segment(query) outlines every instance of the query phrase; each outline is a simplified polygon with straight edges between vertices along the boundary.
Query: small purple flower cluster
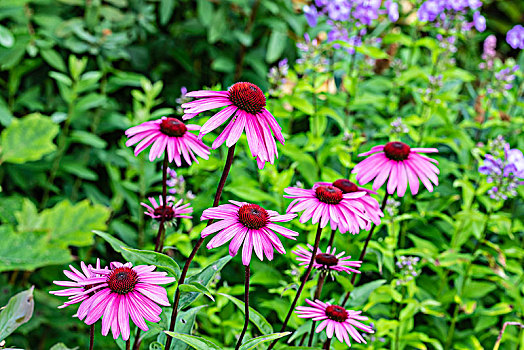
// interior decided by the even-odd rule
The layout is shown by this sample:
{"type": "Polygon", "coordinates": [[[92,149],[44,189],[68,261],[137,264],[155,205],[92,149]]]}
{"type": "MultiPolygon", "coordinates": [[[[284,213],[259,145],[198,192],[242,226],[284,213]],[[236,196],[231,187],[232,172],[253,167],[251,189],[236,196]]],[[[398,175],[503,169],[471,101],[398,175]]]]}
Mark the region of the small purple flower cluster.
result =
{"type": "Polygon", "coordinates": [[[399,136],[402,134],[405,134],[409,132],[409,128],[405,125],[400,117],[399,117],[394,120],[394,121],[390,123],[391,129],[391,133],[395,134],[399,136]]]}
{"type": "Polygon", "coordinates": [[[496,49],[497,40],[495,35],[489,35],[485,40],[483,46],[483,53],[481,57],[486,62],[483,62],[479,64],[479,68],[483,69],[487,69],[491,70],[493,66],[494,60],[497,54],[496,49]]]}
{"type": "Polygon", "coordinates": [[[298,51],[300,57],[296,61],[297,65],[299,65],[298,70],[302,68],[307,69],[311,69],[317,71],[321,71],[330,64],[329,63],[328,59],[322,55],[322,50],[319,41],[315,38],[311,40],[310,36],[306,33],[304,36],[304,42],[297,42],[296,46],[299,50],[298,51]]]}
{"type": "Polygon", "coordinates": [[[287,82],[286,78],[288,73],[289,68],[287,59],[282,59],[284,60],[279,61],[277,66],[271,68],[268,74],[268,80],[270,84],[271,88],[269,90],[269,94],[277,97],[280,93],[280,86],[287,82]]]}
{"type": "Polygon", "coordinates": [[[399,208],[401,203],[393,198],[391,198],[391,197],[387,199],[386,204],[385,210],[388,214],[390,217],[394,217],[398,212],[398,208],[399,208]]]}
{"type": "Polygon", "coordinates": [[[489,85],[486,90],[488,94],[492,94],[496,92],[504,92],[513,89],[513,82],[521,66],[512,64],[512,61],[507,60],[505,66],[495,73],[495,79],[493,83],[489,85]]]}
{"type": "Polygon", "coordinates": [[[479,172],[487,176],[487,182],[495,184],[488,192],[491,198],[499,201],[511,198],[517,195],[516,189],[524,183],[519,179],[524,179],[524,157],[522,152],[517,149],[510,149],[510,145],[504,140],[503,136],[499,136],[488,144],[491,154],[486,154],[484,164],[479,167],[479,172]]]}
{"type": "Polygon", "coordinates": [[[183,104],[191,101],[192,100],[191,98],[186,96],[187,92],[188,92],[186,87],[184,85],[181,89],[181,96],[175,100],[178,106],[176,112],[177,110],[177,114],[183,115],[184,113],[184,111],[182,107],[180,106],[183,104]]]}
{"type": "Polygon", "coordinates": [[[416,270],[416,266],[420,260],[418,257],[408,256],[400,256],[396,264],[399,270],[401,277],[396,283],[397,286],[402,285],[414,279],[418,274],[416,270]]]}
{"type": "Polygon", "coordinates": [[[178,176],[175,170],[169,168],[167,169],[168,177],[166,183],[169,188],[168,191],[171,194],[178,194],[178,198],[183,198],[187,200],[193,200],[195,197],[191,190],[186,192],[185,183],[186,183],[184,178],[182,175],[178,176]]]}
{"type": "MultiPolygon", "coordinates": [[[[398,3],[391,0],[386,0],[382,8],[382,0],[315,0],[314,4],[304,6],[303,10],[309,26],[315,27],[321,18],[325,18],[327,23],[332,27],[327,37],[329,42],[340,41],[347,43],[347,51],[352,54],[356,51],[354,48],[360,46],[362,42],[362,36],[367,33],[366,27],[371,25],[378,19],[380,15],[387,14],[390,21],[395,22],[399,19],[399,10],[398,3]]],[[[333,47],[337,49],[342,46],[336,43],[333,47]]]]}
{"type": "Polygon", "coordinates": [[[506,36],[506,40],[509,45],[514,49],[524,49],[524,27],[521,25],[515,25],[512,29],[507,32],[506,36]]]}
{"type": "Polygon", "coordinates": [[[481,0],[425,0],[418,10],[418,17],[420,21],[427,22],[435,22],[435,26],[448,29],[452,27],[457,23],[462,24],[462,29],[466,31],[471,29],[474,26],[479,32],[483,32],[486,28],[486,19],[482,16],[478,10],[482,5],[481,0]],[[472,16],[473,20],[471,23],[466,20],[466,15],[471,11],[475,11],[472,16]]]}

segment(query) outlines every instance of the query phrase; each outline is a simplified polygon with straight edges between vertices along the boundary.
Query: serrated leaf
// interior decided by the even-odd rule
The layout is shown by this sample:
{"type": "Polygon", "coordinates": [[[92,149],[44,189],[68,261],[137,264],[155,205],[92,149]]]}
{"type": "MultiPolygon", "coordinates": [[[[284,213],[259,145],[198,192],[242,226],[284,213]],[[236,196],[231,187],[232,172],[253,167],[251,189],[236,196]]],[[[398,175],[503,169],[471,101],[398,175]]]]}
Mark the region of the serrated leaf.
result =
{"type": "Polygon", "coordinates": [[[251,339],[247,341],[240,346],[239,350],[253,350],[259,345],[266,342],[281,338],[290,334],[292,333],[290,332],[283,332],[281,333],[275,333],[261,336],[254,338],[251,339]]]}
{"type": "Polygon", "coordinates": [[[170,257],[164,254],[152,251],[142,250],[135,249],[127,247],[122,247],[122,249],[128,252],[132,256],[134,256],[134,263],[145,263],[154,265],[167,271],[170,276],[174,277],[178,280],[181,272],[179,267],[177,263],[170,257]]]}
{"type": "Polygon", "coordinates": [[[45,155],[50,153],[57,149],[53,141],[58,132],[59,127],[51,121],[51,119],[38,114],[32,114],[20,119],[18,118],[13,119],[10,125],[1,133],[0,152],[0,160],[12,163],[21,164],[30,161],[35,161],[40,159],[45,155]]]}
{"type": "MultiPolygon", "coordinates": [[[[274,331],[270,323],[257,311],[250,306],[249,309],[249,314],[250,321],[254,323],[259,330],[264,334],[270,334],[274,331]]],[[[245,311],[245,303],[238,299],[232,296],[221,293],[217,293],[225,297],[231,301],[244,313],[245,311]]]]}
{"type": "Polygon", "coordinates": [[[21,292],[10,298],[8,303],[0,313],[0,341],[4,340],[8,336],[20,326],[28,321],[32,317],[34,308],[34,300],[33,295],[34,285],[30,289],[21,292]]]}
{"type": "Polygon", "coordinates": [[[195,336],[188,334],[179,333],[175,332],[165,331],[166,334],[176,339],[178,339],[193,347],[194,349],[201,350],[221,350],[221,347],[220,347],[209,340],[205,339],[201,337],[195,336]]]}
{"type": "Polygon", "coordinates": [[[202,293],[207,296],[213,301],[215,300],[213,296],[212,297],[211,292],[208,288],[197,282],[193,282],[189,284],[183,284],[179,286],[180,291],[183,292],[197,292],[202,293]]]}
{"type": "MultiPolygon", "coordinates": [[[[206,267],[198,273],[189,277],[185,282],[189,284],[196,282],[201,284],[207,287],[212,280],[232,258],[232,257],[228,255],[212,263],[206,267]]],[[[183,294],[180,299],[179,305],[179,309],[183,309],[189,305],[198,298],[202,294],[199,292],[189,292],[183,294]]]]}
{"type": "Polygon", "coordinates": [[[76,246],[86,246],[93,243],[93,230],[102,230],[107,227],[106,223],[110,214],[110,210],[102,205],[92,204],[87,200],[72,205],[67,199],[57,204],[52,208],[44,210],[40,215],[41,221],[38,229],[49,230],[51,233],[51,242],[61,246],[75,245],[76,246]]]}

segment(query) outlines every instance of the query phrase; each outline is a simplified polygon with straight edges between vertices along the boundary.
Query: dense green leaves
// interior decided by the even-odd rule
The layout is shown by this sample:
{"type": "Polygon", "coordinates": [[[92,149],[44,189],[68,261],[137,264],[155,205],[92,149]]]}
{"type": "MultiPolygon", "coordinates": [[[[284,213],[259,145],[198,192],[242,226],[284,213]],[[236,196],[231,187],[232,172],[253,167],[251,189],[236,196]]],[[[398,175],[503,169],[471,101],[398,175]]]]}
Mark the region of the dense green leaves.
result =
{"type": "MultiPolygon", "coordinates": [[[[254,323],[259,330],[264,334],[267,335],[273,332],[273,328],[269,322],[257,311],[250,306],[249,308],[250,316],[250,321],[254,323]]],[[[225,294],[219,294],[224,296],[235,304],[240,310],[245,311],[245,303],[232,296],[225,294]]]]}
{"type": "Polygon", "coordinates": [[[178,339],[188,344],[195,349],[200,350],[220,350],[221,348],[217,345],[210,341],[201,337],[180,333],[166,331],[165,333],[169,336],[174,337],[172,338],[178,339]]]}

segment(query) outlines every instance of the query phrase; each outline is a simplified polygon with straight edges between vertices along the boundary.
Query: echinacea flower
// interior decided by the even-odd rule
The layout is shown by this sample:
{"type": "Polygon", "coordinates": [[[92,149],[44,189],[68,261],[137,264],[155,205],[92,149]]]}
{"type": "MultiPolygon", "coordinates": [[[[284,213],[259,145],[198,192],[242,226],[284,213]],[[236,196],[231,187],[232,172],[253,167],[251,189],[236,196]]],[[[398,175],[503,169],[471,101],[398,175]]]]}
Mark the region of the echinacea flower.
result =
{"type": "Polygon", "coordinates": [[[237,82],[226,91],[208,91],[204,90],[188,92],[186,97],[193,97],[199,99],[181,105],[185,109],[184,120],[190,119],[202,112],[221,107],[226,107],[208,120],[200,130],[199,138],[216,129],[230,118],[233,117],[219,136],[212,144],[212,148],[215,149],[225,142],[227,147],[234,146],[245,128],[248,143],[252,156],[256,157],[258,166],[261,170],[266,162],[273,164],[278,154],[275,141],[271,133],[273,131],[274,137],[283,145],[285,141],[279,125],[273,116],[266,108],[266,99],[264,94],[258,86],[247,82],[237,82]]]}
{"type": "Polygon", "coordinates": [[[439,169],[433,163],[437,164],[439,162],[420,153],[434,153],[439,151],[435,148],[412,148],[406,144],[401,142],[390,142],[385,145],[380,145],[372,147],[370,151],[358,155],[363,156],[372,155],[355,166],[352,172],[357,174],[356,179],[361,184],[366,184],[375,178],[372,187],[374,191],[382,186],[388,177],[387,192],[392,195],[397,189],[397,195],[400,197],[404,196],[408,185],[408,179],[412,195],[417,194],[419,189],[419,179],[430,192],[434,191],[432,183],[438,186],[438,179],[439,169]]]}
{"type": "Polygon", "coordinates": [[[193,134],[188,131],[195,131],[200,129],[200,125],[186,124],[176,118],[162,117],[161,119],[145,122],[137,126],[129,128],[125,133],[129,138],[126,143],[127,147],[137,144],[134,152],[135,157],[149,146],[152,145],[149,155],[149,160],[153,162],[156,158],[160,158],[165,151],[167,151],[169,162],[175,162],[178,167],[182,166],[181,157],[191,166],[193,160],[198,163],[196,155],[204,159],[208,159],[210,153],[209,148],[193,134]]]}
{"type": "Polygon", "coordinates": [[[304,211],[300,217],[300,222],[304,223],[311,219],[313,224],[319,223],[323,229],[329,222],[332,230],[338,228],[341,233],[349,232],[353,234],[358,234],[360,229],[370,229],[372,218],[361,201],[357,200],[367,195],[367,192],[361,191],[345,193],[337,187],[320,183],[316,183],[312,189],[305,189],[294,187],[288,187],[283,191],[288,194],[283,197],[294,199],[287,208],[287,213],[294,213],[304,211]]]}
{"type": "Polygon", "coordinates": [[[192,214],[193,210],[189,203],[182,205],[184,199],[181,199],[173,205],[174,198],[171,196],[166,197],[167,206],[164,206],[162,196],[159,196],[159,201],[157,202],[153,196],[148,198],[152,205],[152,206],[142,202],[140,204],[148,210],[144,213],[152,218],[160,221],[165,207],[165,222],[170,221],[176,218],[191,218],[193,217],[187,214],[192,214]]]}
{"type": "MultiPolygon", "coordinates": [[[[62,272],[72,281],[52,281],[56,285],[70,288],[62,290],[48,292],[51,294],[59,296],[69,296],[68,300],[57,308],[64,308],[70,305],[82,302],[76,315],[86,308],[87,304],[84,302],[93,295],[96,290],[91,286],[83,284],[83,282],[91,278],[99,276],[93,272],[93,267],[90,265],[87,266],[83,261],[80,263],[81,271],[78,270],[71,265],[69,265],[71,271],[65,270],[62,272]]],[[[96,269],[100,270],[100,260],[97,258],[96,269]]]]}
{"type": "Polygon", "coordinates": [[[360,322],[369,319],[360,315],[362,311],[347,310],[343,307],[323,302],[319,300],[311,301],[306,298],[306,303],[312,307],[297,306],[296,311],[299,318],[309,318],[315,321],[322,321],[317,327],[315,332],[318,333],[325,329],[328,338],[332,338],[334,334],[340,342],[345,342],[348,346],[352,346],[348,334],[358,343],[367,343],[357,329],[369,333],[374,333],[372,328],[360,322]]]}
{"type": "Polygon", "coordinates": [[[294,239],[299,233],[275,224],[281,222],[288,222],[297,216],[293,214],[280,215],[275,211],[265,209],[258,205],[230,200],[230,204],[226,204],[204,210],[201,220],[208,220],[210,219],[219,220],[205,228],[202,232],[202,238],[206,237],[211,234],[217,233],[209,242],[206,247],[210,249],[223,245],[231,240],[229,247],[229,252],[231,256],[235,256],[241,245],[243,245],[242,256],[243,265],[249,265],[251,259],[253,248],[258,258],[263,262],[264,254],[270,262],[273,258],[273,249],[276,249],[280,254],[285,254],[285,250],[281,242],[275,232],[289,239],[294,239]]]}
{"type": "MultiPolygon", "coordinates": [[[[330,272],[347,272],[349,275],[351,272],[359,273],[361,272],[353,268],[360,268],[363,261],[350,261],[351,256],[342,257],[345,253],[344,251],[336,254],[336,247],[332,248],[328,246],[325,253],[324,253],[318,248],[313,264],[313,268],[330,272]]],[[[310,263],[314,247],[308,243],[307,248],[300,247],[292,253],[297,255],[296,261],[300,261],[299,266],[306,266],[310,263]]]]}
{"type": "Polygon", "coordinates": [[[317,185],[330,185],[335,187],[341,190],[344,194],[349,193],[360,192],[362,191],[366,193],[366,195],[353,200],[360,202],[364,207],[366,213],[375,225],[380,225],[381,219],[384,215],[380,208],[380,204],[370,194],[377,194],[376,192],[356,185],[356,184],[346,179],[338,179],[332,183],[322,182],[317,183],[317,185]]]}
{"type": "Polygon", "coordinates": [[[117,339],[121,333],[123,341],[128,341],[130,334],[129,316],[142,331],[147,331],[148,327],[143,319],[156,323],[160,321],[161,307],[156,305],[169,306],[166,289],[157,285],[175,282],[175,278],[167,277],[167,272],[153,272],[156,266],[140,265],[133,267],[130,262],[124,264],[117,262],[111,262],[109,270],[92,269],[99,276],[90,278],[80,283],[84,285],[97,285],[98,291],[85,302],[90,304],[86,313],[78,316],[82,320],[85,316],[85,323],[89,325],[93,324],[102,317],[102,333],[105,337],[111,328],[113,338],[117,339]]]}

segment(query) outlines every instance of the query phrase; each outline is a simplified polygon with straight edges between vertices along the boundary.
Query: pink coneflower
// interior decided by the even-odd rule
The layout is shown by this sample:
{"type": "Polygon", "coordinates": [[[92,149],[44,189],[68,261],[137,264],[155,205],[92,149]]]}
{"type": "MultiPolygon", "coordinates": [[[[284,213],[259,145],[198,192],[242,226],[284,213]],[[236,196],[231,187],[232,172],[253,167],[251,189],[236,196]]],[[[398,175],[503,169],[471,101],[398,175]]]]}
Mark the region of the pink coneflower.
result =
{"type": "MultiPolygon", "coordinates": [[[[111,328],[114,340],[121,334],[124,341],[128,340],[130,335],[129,316],[138,327],[144,331],[149,330],[144,320],[145,319],[151,322],[159,322],[162,309],[157,305],[169,306],[166,289],[157,285],[175,282],[175,278],[167,277],[165,272],[154,272],[155,266],[140,265],[133,267],[131,263],[124,264],[117,262],[112,262],[109,270],[92,269],[101,276],[88,279],[80,283],[86,285],[97,285],[98,291],[85,302],[89,304],[89,309],[85,316],[85,323],[89,325],[93,324],[102,316],[102,333],[105,337],[111,328]]],[[[81,319],[85,315],[78,315],[81,319]]]]}
{"type": "Polygon", "coordinates": [[[285,141],[279,125],[273,116],[266,108],[266,98],[260,88],[252,83],[244,82],[238,82],[230,87],[227,91],[208,91],[204,90],[189,92],[186,96],[200,99],[181,105],[185,109],[184,120],[192,118],[202,112],[221,107],[226,107],[208,120],[201,128],[199,138],[221,125],[233,116],[232,120],[213,143],[211,148],[216,149],[225,141],[227,147],[233,146],[238,140],[245,128],[248,143],[252,156],[256,157],[258,166],[261,170],[266,162],[274,163],[274,158],[279,156],[273,136],[283,145],[285,141]]]}
{"type": "MultiPolygon", "coordinates": [[[[59,296],[68,296],[69,300],[57,308],[64,308],[70,305],[82,302],[77,313],[73,316],[77,316],[86,309],[87,305],[85,301],[95,293],[96,289],[93,289],[94,286],[85,285],[83,282],[91,278],[99,276],[92,271],[93,267],[90,265],[87,266],[84,262],[80,262],[81,271],[78,270],[71,265],[69,265],[71,271],[65,270],[62,272],[72,281],[52,281],[56,285],[70,288],[62,290],[48,292],[51,294],[59,296]]],[[[97,258],[96,269],[100,270],[100,260],[97,258]]]]}
{"type": "Polygon", "coordinates": [[[190,124],[185,124],[176,118],[162,117],[161,119],[145,122],[137,126],[129,128],[125,133],[129,138],[125,145],[128,147],[140,142],[136,147],[134,153],[136,156],[150,145],[152,145],[149,155],[149,160],[152,161],[157,158],[160,158],[166,149],[169,161],[175,162],[177,166],[182,166],[181,155],[190,166],[193,161],[198,162],[195,154],[204,159],[208,159],[210,153],[209,148],[193,134],[187,131],[192,131],[199,130],[201,126],[190,124]]]}
{"type": "Polygon", "coordinates": [[[235,256],[242,244],[243,246],[242,257],[243,264],[247,266],[250,262],[253,249],[260,260],[263,261],[264,253],[268,260],[273,260],[273,247],[281,254],[285,254],[285,249],[274,231],[287,238],[294,239],[299,234],[296,232],[275,224],[277,222],[288,222],[297,216],[294,214],[289,214],[281,215],[274,211],[264,209],[258,205],[230,200],[230,204],[226,204],[207,209],[203,213],[201,220],[205,220],[214,219],[218,221],[205,228],[202,232],[203,238],[213,233],[219,232],[209,242],[206,247],[210,249],[220,246],[232,240],[229,246],[229,252],[231,256],[235,256]]]}
{"type": "Polygon", "coordinates": [[[353,234],[358,234],[360,229],[369,229],[372,220],[370,215],[361,201],[357,200],[367,195],[367,192],[363,191],[345,193],[340,189],[332,185],[320,184],[316,183],[312,189],[305,189],[293,187],[286,188],[284,197],[294,199],[287,209],[287,212],[295,213],[303,211],[299,222],[304,223],[311,219],[313,224],[320,222],[320,225],[323,229],[329,222],[332,229],[339,229],[341,233],[350,232],[353,234]]]}
{"type": "Polygon", "coordinates": [[[326,329],[327,338],[332,338],[334,333],[340,342],[344,342],[349,346],[351,346],[350,340],[348,334],[358,343],[367,343],[357,329],[369,333],[374,333],[371,327],[359,322],[369,319],[364,316],[360,316],[361,311],[347,310],[343,307],[323,302],[319,300],[311,301],[306,298],[306,303],[312,307],[306,307],[300,306],[295,309],[299,318],[309,318],[315,321],[322,321],[316,329],[316,334],[326,329]]]}
{"type": "Polygon", "coordinates": [[[419,153],[433,153],[439,151],[435,148],[411,148],[407,144],[400,142],[390,142],[385,145],[373,146],[370,151],[360,154],[359,157],[374,154],[356,165],[352,172],[357,174],[356,178],[361,184],[365,184],[375,178],[372,188],[376,190],[381,187],[389,176],[389,180],[387,186],[387,192],[392,195],[397,188],[397,194],[400,198],[405,194],[409,180],[411,192],[414,195],[418,193],[420,179],[426,188],[431,192],[433,191],[433,186],[431,182],[438,186],[438,179],[439,169],[431,163],[439,164],[437,161],[419,153]]]}
{"type": "Polygon", "coordinates": [[[373,194],[377,194],[376,192],[362,187],[357,186],[356,184],[346,179],[339,179],[331,183],[325,183],[321,182],[316,184],[321,185],[330,185],[338,188],[344,193],[365,192],[367,195],[353,199],[359,202],[363,205],[366,212],[371,219],[371,221],[376,225],[380,225],[381,219],[384,215],[380,208],[380,204],[370,195],[373,194]]]}
{"type": "MultiPolygon", "coordinates": [[[[360,268],[363,261],[349,261],[351,256],[342,257],[345,253],[344,251],[336,254],[336,248],[332,248],[328,246],[325,254],[319,248],[316,253],[313,265],[313,268],[330,272],[334,271],[339,272],[347,272],[349,275],[351,272],[360,273],[360,271],[352,268],[360,268]]],[[[308,249],[301,247],[294,251],[293,252],[297,257],[300,266],[305,266],[309,265],[314,247],[308,243],[307,245],[308,249]]]]}
{"type": "MultiPolygon", "coordinates": [[[[184,199],[181,199],[173,205],[174,198],[171,196],[166,197],[167,204],[165,216],[165,222],[170,221],[176,218],[193,218],[189,214],[193,213],[193,209],[189,203],[182,205],[184,199]]],[[[154,219],[160,221],[164,210],[163,198],[160,195],[158,203],[153,196],[148,198],[152,205],[152,206],[142,202],[140,204],[148,210],[144,213],[154,219]]]]}

